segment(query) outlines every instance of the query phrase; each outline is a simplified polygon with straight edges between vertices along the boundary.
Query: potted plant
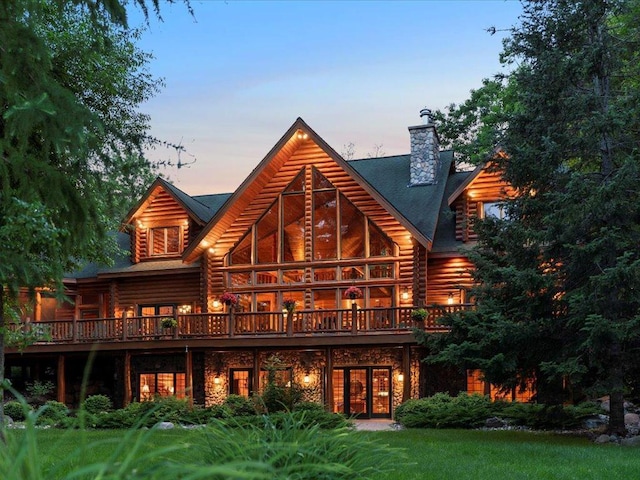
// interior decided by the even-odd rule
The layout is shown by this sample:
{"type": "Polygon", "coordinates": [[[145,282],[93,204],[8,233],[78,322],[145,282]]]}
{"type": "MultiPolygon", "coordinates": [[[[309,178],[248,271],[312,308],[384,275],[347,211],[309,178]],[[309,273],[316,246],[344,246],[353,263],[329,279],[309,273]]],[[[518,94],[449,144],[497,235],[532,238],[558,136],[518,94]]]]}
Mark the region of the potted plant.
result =
{"type": "Polygon", "coordinates": [[[345,290],[344,294],[345,298],[350,298],[348,299],[355,300],[356,298],[360,298],[363,296],[362,291],[361,289],[355,286],[351,286],[345,290]]]}
{"type": "Polygon", "coordinates": [[[173,328],[177,327],[177,320],[173,317],[165,317],[161,319],[161,326],[166,329],[173,328]]]}
{"type": "Polygon", "coordinates": [[[411,317],[413,321],[420,322],[424,322],[428,315],[428,311],[424,308],[417,308],[419,309],[414,309],[411,313],[411,317]]]}
{"type": "Polygon", "coordinates": [[[297,303],[294,299],[290,298],[285,298],[282,303],[283,310],[290,314],[294,312],[296,307],[297,303]]]}
{"type": "Polygon", "coordinates": [[[220,302],[228,306],[236,305],[238,301],[238,297],[237,295],[230,292],[224,292],[220,297],[220,302]]]}

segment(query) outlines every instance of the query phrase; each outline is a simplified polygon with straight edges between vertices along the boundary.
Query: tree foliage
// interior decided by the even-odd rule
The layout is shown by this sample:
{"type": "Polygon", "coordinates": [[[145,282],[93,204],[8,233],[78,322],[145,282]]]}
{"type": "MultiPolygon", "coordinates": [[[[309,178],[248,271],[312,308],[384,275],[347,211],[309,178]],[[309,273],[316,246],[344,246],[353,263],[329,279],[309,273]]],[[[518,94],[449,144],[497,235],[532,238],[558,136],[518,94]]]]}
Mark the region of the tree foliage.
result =
{"type": "Polygon", "coordinates": [[[638,0],[598,0],[588,1],[542,0],[525,2],[521,21],[505,44],[503,60],[516,66],[508,82],[519,87],[510,93],[511,107],[504,112],[506,124],[501,140],[509,158],[495,158],[506,180],[518,190],[518,197],[505,201],[507,219],[477,221],[479,241],[472,255],[478,285],[472,293],[478,300],[477,311],[450,320],[452,327],[449,336],[432,341],[433,360],[445,360],[483,369],[487,380],[508,387],[521,384],[526,376],[536,377],[541,398],[564,401],[558,390],[564,380],[575,391],[611,396],[611,430],[624,431],[622,394],[639,395],[637,379],[640,342],[640,136],[640,110],[638,0]]]}
{"type": "MultiPolygon", "coordinates": [[[[5,319],[11,319],[19,290],[50,286],[61,292],[62,275],[85,261],[107,261],[110,248],[115,248],[108,234],[122,214],[124,206],[147,186],[155,167],[144,158],[143,150],[155,141],[148,136],[149,118],[137,109],[156,92],[161,83],[151,76],[146,67],[150,57],[135,46],[139,33],[126,27],[125,1],[117,0],[14,0],[0,3],[0,380],[4,380],[5,319]]],[[[157,11],[159,1],[136,0],[147,14],[147,4],[157,11]]]]}

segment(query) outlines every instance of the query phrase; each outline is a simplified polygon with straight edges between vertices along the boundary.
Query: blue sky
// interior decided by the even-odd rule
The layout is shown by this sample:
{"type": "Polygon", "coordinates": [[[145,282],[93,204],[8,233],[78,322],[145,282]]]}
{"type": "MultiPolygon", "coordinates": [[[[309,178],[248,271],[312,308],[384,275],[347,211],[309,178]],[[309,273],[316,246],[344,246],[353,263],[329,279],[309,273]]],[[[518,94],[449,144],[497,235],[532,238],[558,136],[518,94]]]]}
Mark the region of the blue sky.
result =
{"type": "MultiPolygon", "coordinates": [[[[183,144],[197,160],[190,167],[165,172],[176,186],[191,194],[231,192],[245,179],[299,115],[321,136],[340,153],[349,142],[355,143],[356,157],[365,157],[378,146],[387,155],[409,153],[408,126],[419,124],[419,110],[425,106],[436,110],[467,99],[470,90],[481,86],[481,80],[501,70],[498,57],[502,48],[501,35],[488,35],[486,28],[507,29],[515,24],[522,8],[516,0],[420,1],[192,1],[195,19],[182,4],[162,6],[163,23],[153,18],[139,45],[156,57],[149,67],[154,75],[164,78],[166,87],[142,109],[152,117],[152,134],[166,141],[183,144]]],[[[132,11],[129,23],[136,26],[142,16],[132,11]]],[[[153,158],[170,156],[170,152],[152,151],[153,158]]],[[[189,162],[193,158],[182,154],[181,161],[189,162]]]]}

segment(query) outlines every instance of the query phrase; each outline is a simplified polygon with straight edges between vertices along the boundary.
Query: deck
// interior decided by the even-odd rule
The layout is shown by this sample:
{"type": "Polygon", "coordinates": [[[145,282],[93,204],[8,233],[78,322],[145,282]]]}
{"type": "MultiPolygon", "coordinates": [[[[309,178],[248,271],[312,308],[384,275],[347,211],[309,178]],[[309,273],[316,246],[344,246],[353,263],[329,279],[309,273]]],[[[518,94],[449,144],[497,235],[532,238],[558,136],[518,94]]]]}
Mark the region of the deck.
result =
{"type": "MultiPolygon", "coordinates": [[[[290,313],[280,312],[240,312],[175,314],[176,327],[164,328],[162,324],[166,316],[126,316],[115,318],[81,319],[46,321],[14,325],[10,328],[39,328],[42,340],[29,347],[29,351],[37,351],[39,346],[68,345],[113,344],[112,348],[138,342],[169,343],[184,341],[225,340],[226,345],[243,344],[250,340],[297,339],[312,337],[343,339],[340,343],[352,342],[357,337],[368,337],[386,335],[411,334],[414,328],[435,332],[447,330],[439,321],[446,314],[473,308],[472,304],[434,305],[427,307],[429,315],[424,322],[416,322],[411,317],[412,307],[339,309],[333,310],[303,310],[290,313]]],[[[366,338],[359,338],[360,343],[366,338]]]]}

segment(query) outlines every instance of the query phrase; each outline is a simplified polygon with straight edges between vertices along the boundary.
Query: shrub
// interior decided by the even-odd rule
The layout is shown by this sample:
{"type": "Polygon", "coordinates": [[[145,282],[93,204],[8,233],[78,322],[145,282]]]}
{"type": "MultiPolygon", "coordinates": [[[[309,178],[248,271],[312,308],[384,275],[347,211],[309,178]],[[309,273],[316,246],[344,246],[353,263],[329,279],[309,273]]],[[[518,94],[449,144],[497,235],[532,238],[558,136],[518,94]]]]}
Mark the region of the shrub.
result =
{"type": "Polygon", "coordinates": [[[41,381],[37,380],[33,382],[26,384],[27,401],[31,404],[38,407],[44,405],[54,389],[54,384],[50,381],[41,381]]]}
{"type": "Polygon", "coordinates": [[[603,412],[600,406],[592,402],[586,402],[576,405],[553,405],[531,404],[513,403],[503,405],[500,415],[516,424],[542,430],[571,429],[580,427],[584,419],[590,416],[599,414],[603,412]]]}
{"type": "Polygon", "coordinates": [[[35,424],[40,425],[56,426],[61,425],[68,415],[69,411],[65,404],[54,400],[51,400],[46,402],[44,406],[39,409],[39,414],[35,424]]]}
{"type": "Polygon", "coordinates": [[[486,419],[495,413],[490,399],[484,396],[461,393],[455,398],[441,392],[431,397],[410,400],[396,408],[395,417],[398,422],[409,428],[476,428],[484,424],[486,419]]]}
{"type": "Polygon", "coordinates": [[[85,399],[82,405],[86,412],[92,414],[96,414],[102,412],[107,412],[112,410],[113,406],[112,402],[110,398],[104,395],[91,395],[85,399]]]}
{"type": "Polygon", "coordinates": [[[579,427],[585,418],[603,412],[596,403],[585,403],[574,406],[551,406],[536,404],[499,401],[493,402],[487,397],[462,393],[456,397],[451,397],[446,394],[437,394],[432,397],[410,400],[397,407],[395,414],[396,420],[407,428],[476,428],[484,425],[486,419],[492,416],[497,416],[503,418],[513,424],[541,430],[569,429],[579,427]]]}
{"type": "Polygon", "coordinates": [[[9,417],[15,421],[24,421],[27,413],[32,409],[28,404],[17,401],[10,401],[4,404],[4,414],[9,417]]]}
{"type": "Polygon", "coordinates": [[[255,406],[253,402],[249,399],[241,395],[231,394],[224,400],[223,405],[231,416],[252,416],[257,414],[255,406]]]}

